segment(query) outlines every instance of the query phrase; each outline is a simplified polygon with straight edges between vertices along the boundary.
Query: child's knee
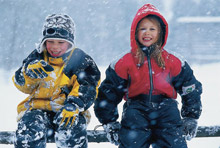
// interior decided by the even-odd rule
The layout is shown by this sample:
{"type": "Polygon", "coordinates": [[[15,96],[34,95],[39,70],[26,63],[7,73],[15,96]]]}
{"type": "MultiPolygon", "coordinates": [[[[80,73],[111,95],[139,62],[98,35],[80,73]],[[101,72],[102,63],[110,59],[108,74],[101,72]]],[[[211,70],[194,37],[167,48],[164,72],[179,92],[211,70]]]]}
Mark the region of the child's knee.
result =
{"type": "Polygon", "coordinates": [[[76,128],[72,128],[70,129],[62,129],[61,131],[61,129],[55,132],[55,140],[57,147],[74,147],[76,145],[80,145],[80,148],[84,148],[85,145],[85,148],[87,147],[87,134],[86,129],[82,130],[79,132],[76,131],[76,128]]]}
{"type": "Polygon", "coordinates": [[[44,116],[43,112],[35,110],[33,111],[29,111],[22,117],[18,123],[18,127],[16,131],[15,143],[15,147],[28,147],[26,146],[34,147],[38,147],[40,144],[42,147],[47,144],[46,143],[47,130],[44,118],[42,117],[44,116]]]}

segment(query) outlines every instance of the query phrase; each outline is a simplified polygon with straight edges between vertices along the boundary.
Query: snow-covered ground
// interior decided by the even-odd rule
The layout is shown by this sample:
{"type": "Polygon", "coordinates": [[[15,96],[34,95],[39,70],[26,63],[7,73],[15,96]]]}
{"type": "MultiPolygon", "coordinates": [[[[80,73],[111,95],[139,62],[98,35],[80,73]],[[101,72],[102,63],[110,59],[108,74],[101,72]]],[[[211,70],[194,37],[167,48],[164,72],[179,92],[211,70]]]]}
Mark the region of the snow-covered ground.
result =
{"type": "MultiPolygon", "coordinates": [[[[215,64],[210,64],[199,66],[201,65],[192,65],[195,74],[197,79],[202,82],[203,86],[203,92],[202,96],[203,110],[201,117],[199,121],[199,125],[220,125],[220,120],[219,116],[220,110],[220,79],[218,78],[220,75],[220,63],[213,63],[215,64]]],[[[11,78],[15,70],[9,71],[5,71],[0,69],[0,103],[0,131],[15,131],[17,126],[16,119],[16,114],[17,116],[16,110],[17,104],[27,96],[18,91],[13,85],[11,78]]],[[[220,137],[216,138],[195,138],[188,143],[188,148],[220,148],[220,137]]],[[[89,143],[89,148],[115,148],[117,147],[109,143],[89,143]]],[[[91,107],[90,110],[92,114],[92,118],[90,123],[87,129],[94,129],[95,126],[100,124],[96,118],[93,111],[93,107],[91,107]]],[[[0,145],[0,148],[12,148],[14,145],[0,145]]],[[[102,74],[102,80],[105,76],[104,71],[106,67],[100,67],[102,74]]],[[[48,144],[47,147],[52,148],[56,147],[55,144],[48,144]]],[[[179,103],[181,101],[178,99],[179,103]]],[[[120,108],[121,110],[121,105],[120,108]]]]}

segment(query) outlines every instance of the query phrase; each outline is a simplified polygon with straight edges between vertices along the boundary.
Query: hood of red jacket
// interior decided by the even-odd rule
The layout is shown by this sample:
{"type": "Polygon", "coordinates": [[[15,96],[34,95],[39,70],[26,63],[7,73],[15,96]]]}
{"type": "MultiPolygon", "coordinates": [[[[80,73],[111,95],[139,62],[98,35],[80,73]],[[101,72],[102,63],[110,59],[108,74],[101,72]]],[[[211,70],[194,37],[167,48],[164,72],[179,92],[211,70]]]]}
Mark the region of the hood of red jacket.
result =
{"type": "Polygon", "coordinates": [[[159,11],[154,5],[150,4],[146,4],[140,8],[137,12],[133,20],[131,27],[130,37],[131,45],[131,51],[132,53],[136,53],[136,52],[138,48],[138,47],[135,37],[135,33],[137,26],[138,22],[143,18],[149,15],[155,15],[159,17],[165,26],[164,32],[165,30],[164,38],[162,46],[162,49],[165,45],[167,40],[168,34],[168,24],[164,17],[162,15],[159,11]]]}

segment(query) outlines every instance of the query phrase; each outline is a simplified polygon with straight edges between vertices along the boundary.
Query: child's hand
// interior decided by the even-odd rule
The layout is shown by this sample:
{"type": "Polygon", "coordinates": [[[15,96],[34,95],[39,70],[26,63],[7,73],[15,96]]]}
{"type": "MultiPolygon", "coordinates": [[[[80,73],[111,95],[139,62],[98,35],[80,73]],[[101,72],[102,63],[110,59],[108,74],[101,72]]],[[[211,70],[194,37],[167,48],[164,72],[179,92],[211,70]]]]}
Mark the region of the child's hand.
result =
{"type": "Polygon", "coordinates": [[[48,72],[50,72],[54,70],[52,66],[48,65],[44,60],[35,60],[31,62],[30,62],[27,67],[25,71],[26,75],[33,79],[37,79],[38,78],[42,79],[47,77],[48,76],[48,72]]]}
{"type": "Polygon", "coordinates": [[[198,127],[198,123],[196,119],[185,117],[187,118],[185,118],[181,121],[183,121],[183,128],[185,136],[185,139],[189,141],[190,140],[195,137],[196,137],[198,127]]]}
{"type": "Polygon", "coordinates": [[[78,107],[74,104],[70,103],[67,103],[56,115],[54,118],[54,119],[53,123],[57,124],[60,127],[64,127],[71,128],[69,127],[73,126],[77,125],[79,119],[78,115],[79,117],[79,111],[78,107]]]}
{"type": "Polygon", "coordinates": [[[107,138],[109,141],[110,142],[113,144],[117,145],[115,146],[119,145],[119,138],[118,133],[121,127],[121,124],[119,122],[115,121],[116,122],[111,122],[103,125],[103,127],[107,135],[107,138]]]}

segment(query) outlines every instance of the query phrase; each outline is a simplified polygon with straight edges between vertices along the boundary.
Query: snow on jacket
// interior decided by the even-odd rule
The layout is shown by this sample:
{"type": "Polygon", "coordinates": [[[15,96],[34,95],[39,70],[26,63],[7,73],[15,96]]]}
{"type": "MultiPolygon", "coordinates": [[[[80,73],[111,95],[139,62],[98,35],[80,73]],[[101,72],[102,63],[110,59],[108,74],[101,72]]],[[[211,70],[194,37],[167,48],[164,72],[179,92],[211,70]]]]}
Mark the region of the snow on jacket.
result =
{"type": "Polygon", "coordinates": [[[18,69],[13,77],[13,81],[15,85],[18,89],[24,93],[29,94],[29,96],[18,105],[17,109],[18,115],[19,120],[27,110],[32,109],[38,109],[57,112],[63,106],[65,99],[69,96],[73,96],[79,99],[80,103],[83,102],[85,111],[92,105],[94,101],[97,96],[99,83],[100,83],[100,72],[98,68],[90,56],[89,56],[80,49],[76,48],[71,51],[58,58],[54,58],[49,55],[46,50],[40,54],[35,50],[23,61],[23,66],[18,69]],[[46,61],[50,65],[54,68],[54,71],[50,73],[47,77],[41,80],[39,79],[32,79],[25,74],[24,69],[24,65],[29,62],[36,59],[40,60],[42,59],[46,61]]]}
{"type": "Polygon", "coordinates": [[[117,104],[121,101],[124,95],[125,100],[129,98],[132,98],[141,94],[152,95],[161,95],[165,98],[177,99],[177,92],[181,95],[183,104],[181,113],[183,117],[190,117],[198,119],[201,113],[201,106],[200,95],[202,92],[201,82],[197,81],[193,74],[192,70],[186,61],[182,61],[177,57],[172,54],[167,52],[163,47],[165,46],[167,40],[168,34],[168,25],[164,17],[160,13],[154,6],[150,4],[146,4],[141,8],[137,12],[131,26],[130,38],[131,46],[131,52],[127,53],[121,58],[117,61],[111,64],[106,71],[106,79],[102,83],[99,89],[99,93],[98,98],[95,102],[95,111],[96,115],[101,123],[106,123],[116,121],[118,117],[117,104]],[[135,56],[138,48],[137,42],[135,39],[135,33],[137,26],[138,22],[148,15],[155,15],[159,17],[162,21],[165,26],[164,29],[165,34],[162,45],[162,56],[164,60],[165,64],[165,68],[160,68],[157,64],[155,60],[146,55],[144,63],[141,67],[137,66],[137,60],[135,56]]]}

